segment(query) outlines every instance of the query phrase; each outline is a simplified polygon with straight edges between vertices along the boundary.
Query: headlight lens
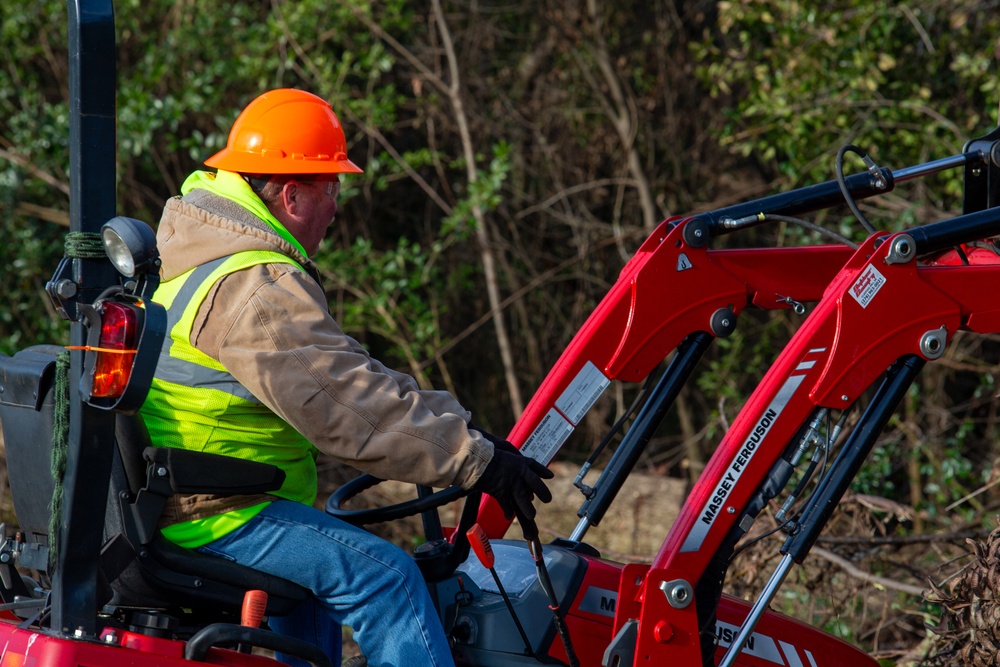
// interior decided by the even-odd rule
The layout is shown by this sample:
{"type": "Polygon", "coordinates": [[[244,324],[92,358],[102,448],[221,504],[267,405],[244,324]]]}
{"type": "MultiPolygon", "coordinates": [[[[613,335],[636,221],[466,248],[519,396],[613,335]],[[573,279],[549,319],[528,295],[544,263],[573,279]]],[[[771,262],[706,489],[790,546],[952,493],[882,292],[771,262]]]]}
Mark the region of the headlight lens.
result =
{"type": "Polygon", "coordinates": [[[148,225],[140,221],[122,216],[118,216],[107,222],[102,228],[102,240],[108,257],[118,271],[128,277],[134,277],[138,274],[144,274],[158,269],[158,256],[155,235],[148,225]]]}

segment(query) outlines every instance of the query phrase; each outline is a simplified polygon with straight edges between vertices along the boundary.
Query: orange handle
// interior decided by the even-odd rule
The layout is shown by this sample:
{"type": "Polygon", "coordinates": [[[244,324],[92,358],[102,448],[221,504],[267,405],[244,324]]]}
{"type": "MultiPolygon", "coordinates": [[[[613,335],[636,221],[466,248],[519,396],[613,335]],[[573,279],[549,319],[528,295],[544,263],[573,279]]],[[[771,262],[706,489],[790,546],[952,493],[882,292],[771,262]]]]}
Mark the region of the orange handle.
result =
{"type": "Polygon", "coordinates": [[[241,625],[255,628],[259,627],[265,614],[268,598],[268,594],[262,590],[250,590],[245,593],[241,613],[241,625]]]}
{"type": "Polygon", "coordinates": [[[484,530],[476,523],[468,530],[466,534],[473,550],[484,567],[488,569],[493,569],[495,560],[491,544],[484,530]]]}

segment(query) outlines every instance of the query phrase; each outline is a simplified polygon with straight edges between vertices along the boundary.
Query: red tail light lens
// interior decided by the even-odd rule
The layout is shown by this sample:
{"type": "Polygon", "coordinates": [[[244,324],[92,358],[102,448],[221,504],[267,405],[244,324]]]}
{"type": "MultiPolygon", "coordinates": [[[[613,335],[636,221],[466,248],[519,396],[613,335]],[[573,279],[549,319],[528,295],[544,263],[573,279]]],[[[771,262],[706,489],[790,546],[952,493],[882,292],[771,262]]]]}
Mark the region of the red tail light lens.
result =
{"type": "Polygon", "coordinates": [[[128,383],[133,366],[136,343],[137,315],[131,306],[113,301],[105,301],[101,306],[101,329],[99,347],[96,358],[92,398],[116,398],[122,395],[128,383]]]}

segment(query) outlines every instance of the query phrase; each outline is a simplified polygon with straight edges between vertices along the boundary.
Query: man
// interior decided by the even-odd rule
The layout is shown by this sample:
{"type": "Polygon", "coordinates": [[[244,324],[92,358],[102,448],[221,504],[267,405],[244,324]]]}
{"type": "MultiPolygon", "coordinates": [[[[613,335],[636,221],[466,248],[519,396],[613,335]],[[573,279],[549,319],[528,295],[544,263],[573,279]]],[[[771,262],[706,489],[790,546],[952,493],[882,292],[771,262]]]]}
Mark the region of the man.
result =
{"type": "Polygon", "coordinates": [[[172,499],[161,522],[164,536],[173,541],[295,582],[313,591],[315,597],[290,617],[271,619],[272,629],[320,644],[338,663],[340,650],[339,623],[350,626],[370,665],[446,665],[452,662],[446,639],[419,572],[410,558],[395,546],[313,508],[316,494],[315,455],[321,451],[375,476],[439,487],[458,485],[490,493],[508,515],[534,516],[533,499],[551,500],[542,478],[552,477],[545,467],[520,455],[512,446],[469,428],[469,414],[449,393],[420,390],[413,378],[386,368],[345,335],[331,317],[310,255],[316,251],[337,211],[340,174],[362,173],[347,157],[345,137],[336,115],[324,100],[304,91],[281,89],[263,94],[248,105],[233,124],[226,148],[205,162],[218,173],[194,172],[182,186],[182,196],[167,201],[157,233],[163,281],[153,298],[168,308],[169,339],[164,344],[153,385],[141,412],[155,444],[258,460],[279,466],[287,473],[283,487],[269,495],[226,497],[199,495],[172,499]]]}

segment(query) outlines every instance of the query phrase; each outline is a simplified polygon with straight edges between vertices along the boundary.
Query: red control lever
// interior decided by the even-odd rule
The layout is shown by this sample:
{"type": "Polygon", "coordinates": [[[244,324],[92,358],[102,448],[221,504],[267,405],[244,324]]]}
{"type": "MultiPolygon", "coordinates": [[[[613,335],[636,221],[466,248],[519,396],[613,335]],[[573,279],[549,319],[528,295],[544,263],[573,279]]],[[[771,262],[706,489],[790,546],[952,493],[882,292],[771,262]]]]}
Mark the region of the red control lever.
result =
{"type": "Polygon", "coordinates": [[[495,558],[490,541],[485,532],[477,522],[468,530],[466,534],[471,546],[477,557],[484,567],[491,570],[494,568],[495,558]]]}
{"type": "Polygon", "coordinates": [[[241,625],[246,627],[259,628],[265,614],[268,598],[267,592],[260,590],[250,590],[245,593],[241,613],[241,625]]]}

